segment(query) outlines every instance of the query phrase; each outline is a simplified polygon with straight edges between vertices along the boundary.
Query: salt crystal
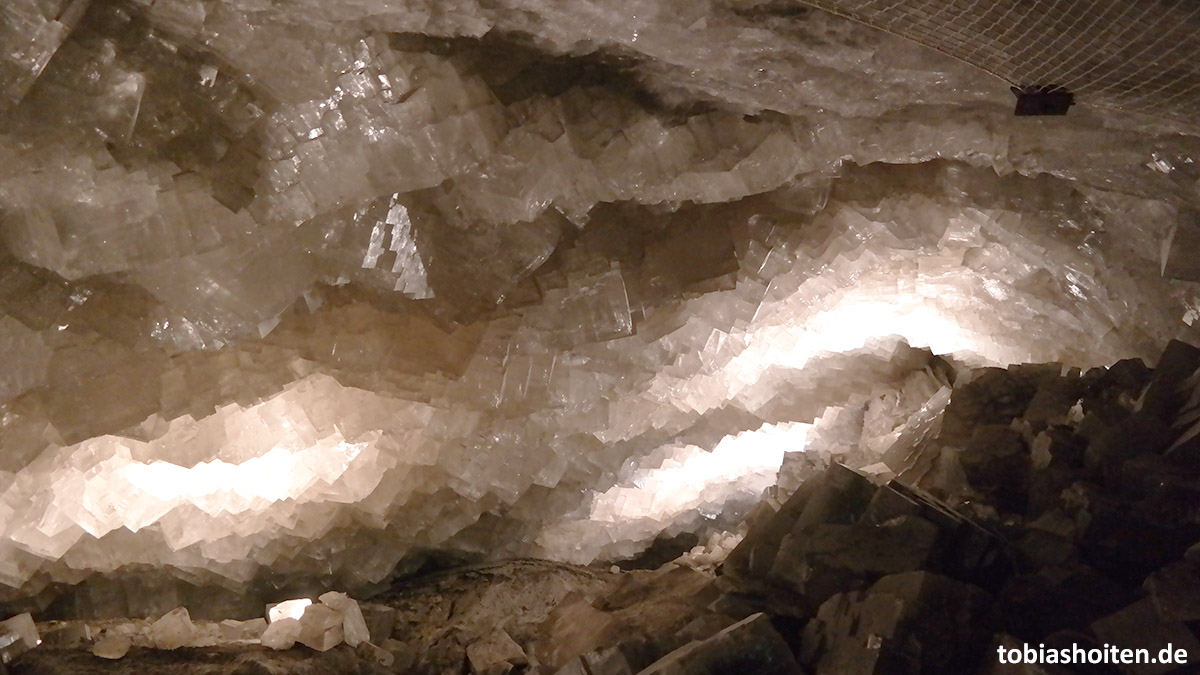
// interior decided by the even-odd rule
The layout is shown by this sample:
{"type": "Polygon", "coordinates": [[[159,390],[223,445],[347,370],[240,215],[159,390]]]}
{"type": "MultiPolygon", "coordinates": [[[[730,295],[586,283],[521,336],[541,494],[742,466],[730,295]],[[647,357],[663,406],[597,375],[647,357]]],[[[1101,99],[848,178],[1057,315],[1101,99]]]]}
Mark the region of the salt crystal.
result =
{"type": "Polygon", "coordinates": [[[358,603],[344,593],[330,591],[318,597],[322,603],[338,611],[342,616],[343,637],[346,643],[353,648],[362,642],[369,642],[372,637],[358,603]]]}
{"type": "Polygon", "coordinates": [[[157,649],[171,650],[192,644],[196,638],[196,628],[190,618],[188,610],[182,606],[166,614],[149,627],[149,637],[157,649]]]}
{"type": "Polygon", "coordinates": [[[95,656],[106,659],[115,660],[124,657],[129,651],[132,646],[130,638],[119,633],[108,633],[94,644],[91,651],[95,656]]]}
{"type": "Polygon", "coordinates": [[[270,623],[261,636],[261,643],[263,647],[278,650],[290,649],[300,638],[302,628],[299,620],[292,618],[281,618],[270,623]]]}
{"type": "Polygon", "coordinates": [[[317,651],[326,651],[343,642],[343,615],[329,606],[320,604],[314,604],[306,608],[302,617],[299,621],[301,630],[297,641],[317,651]]]}
{"type": "Polygon", "coordinates": [[[221,639],[225,641],[236,641],[259,640],[268,627],[267,621],[261,617],[245,621],[231,620],[223,620],[218,625],[221,639]]]}
{"type": "Polygon", "coordinates": [[[300,598],[283,601],[279,603],[268,605],[267,612],[269,622],[273,623],[281,619],[290,618],[298,619],[304,615],[305,608],[313,604],[311,599],[307,598],[300,598]]]}
{"type": "Polygon", "coordinates": [[[41,640],[36,626],[30,614],[24,613],[0,622],[0,663],[9,663],[19,655],[41,644],[41,640]]]}

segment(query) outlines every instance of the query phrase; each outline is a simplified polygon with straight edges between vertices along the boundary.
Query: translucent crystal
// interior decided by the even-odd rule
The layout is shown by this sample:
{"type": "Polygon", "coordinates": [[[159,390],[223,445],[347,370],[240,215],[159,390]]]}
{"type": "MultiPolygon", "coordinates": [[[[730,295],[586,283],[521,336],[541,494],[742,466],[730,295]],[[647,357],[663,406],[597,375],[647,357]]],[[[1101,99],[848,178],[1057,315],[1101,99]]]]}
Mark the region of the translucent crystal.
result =
{"type": "Polygon", "coordinates": [[[343,593],[330,591],[319,597],[320,602],[339,612],[342,616],[343,639],[350,647],[355,647],[364,642],[370,642],[372,637],[358,602],[343,593]]]}
{"type": "Polygon", "coordinates": [[[91,650],[94,655],[100,658],[112,660],[120,659],[125,656],[132,647],[132,643],[129,637],[118,633],[111,633],[102,637],[94,643],[91,650]]]}
{"type": "Polygon", "coordinates": [[[314,604],[306,608],[303,615],[299,621],[300,631],[297,641],[317,651],[326,651],[340,644],[343,640],[343,627],[344,615],[331,607],[321,604],[314,604]]]}
{"type": "Polygon", "coordinates": [[[261,643],[263,647],[276,650],[290,649],[301,637],[302,629],[300,620],[292,618],[282,618],[277,621],[271,622],[261,636],[261,643]]]}
{"type": "Polygon", "coordinates": [[[170,650],[194,644],[197,640],[197,628],[192,622],[187,608],[180,607],[164,615],[149,627],[149,635],[156,649],[170,650]]]}
{"type": "MultiPolygon", "coordinates": [[[[1170,337],[1197,338],[1200,296],[1187,271],[1200,143],[1194,129],[1081,105],[1061,120],[1013,120],[1007,86],[939,53],[818,10],[781,14],[762,3],[681,3],[634,13],[628,3],[510,5],[247,1],[102,3],[13,0],[0,7],[0,345],[7,358],[0,392],[0,597],[40,600],[69,585],[80,614],[156,616],[178,604],[219,618],[230,595],[256,608],[280,575],[356,592],[421,565],[430,551],[610,563],[685,530],[705,544],[690,557],[697,567],[713,567],[755,501],[786,496],[806,476],[835,461],[914,479],[939,478],[935,438],[958,367],[1055,361],[1078,369],[1156,354],[1170,337]],[[153,574],[181,580],[138,595],[153,574]]],[[[273,613],[263,642],[290,646],[305,607],[273,613]]],[[[259,627],[194,625],[194,642],[254,639],[259,627]]],[[[363,626],[347,602],[334,597],[343,639],[362,648],[363,626]]],[[[335,631],[313,629],[305,639],[324,648],[335,631]]],[[[391,630],[365,610],[364,622],[386,640],[391,630]]]]}
{"type": "Polygon", "coordinates": [[[0,622],[0,662],[9,663],[22,653],[34,648],[42,643],[36,626],[30,614],[25,613],[10,618],[0,622]]]}

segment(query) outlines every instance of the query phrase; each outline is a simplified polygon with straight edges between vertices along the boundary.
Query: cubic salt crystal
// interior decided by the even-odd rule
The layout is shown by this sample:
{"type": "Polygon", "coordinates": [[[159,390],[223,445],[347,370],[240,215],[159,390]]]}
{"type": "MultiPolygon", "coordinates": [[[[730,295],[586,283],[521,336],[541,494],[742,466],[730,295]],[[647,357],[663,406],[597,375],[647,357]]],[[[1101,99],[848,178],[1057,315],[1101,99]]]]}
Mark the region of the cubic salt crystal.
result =
{"type": "Polygon", "coordinates": [[[290,649],[299,640],[302,630],[300,620],[294,618],[286,617],[271,622],[262,634],[260,640],[263,647],[278,650],[290,649]]]}
{"type": "Polygon", "coordinates": [[[356,647],[363,642],[370,642],[372,637],[359,605],[354,599],[350,598],[344,593],[330,591],[319,597],[320,602],[338,611],[342,616],[343,640],[352,647],[356,647]]]}
{"type": "Polygon", "coordinates": [[[312,600],[308,598],[300,598],[283,601],[279,603],[272,604],[267,606],[267,619],[271,623],[287,618],[298,619],[302,617],[307,607],[313,604],[312,600]]]}
{"type": "Polygon", "coordinates": [[[395,662],[395,655],[391,652],[375,645],[369,642],[361,642],[357,648],[357,653],[361,656],[371,660],[386,668],[390,668],[395,662]]]}
{"type": "Polygon", "coordinates": [[[343,615],[336,610],[326,605],[314,604],[306,608],[302,617],[299,621],[300,627],[300,633],[297,641],[317,651],[327,651],[343,642],[343,615]]]}
{"type": "Polygon", "coordinates": [[[192,623],[188,610],[182,606],[167,613],[150,626],[148,633],[150,638],[157,649],[171,650],[186,646],[192,645],[197,637],[196,626],[192,623]]]}
{"type": "Polygon", "coordinates": [[[91,651],[96,657],[112,660],[123,658],[128,653],[132,646],[132,643],[129,637],[120,633],[110,632],[96,642],[93,646],[91,651]]]}
{"type": "Polygon", "coordinates": [[[260,640],[268,626],[267,621],[261,617],[245,621],[231,620],[224,620],[219,623],[220,638],[224,641],[245,641],[260,640]]]}
{"type": "Polygon", "coordinates": [[[24,613],[0,622],[0,663],[8,663],[21,654],[38,646],[41,642],[36,625],[29,613],[24,613]]]}

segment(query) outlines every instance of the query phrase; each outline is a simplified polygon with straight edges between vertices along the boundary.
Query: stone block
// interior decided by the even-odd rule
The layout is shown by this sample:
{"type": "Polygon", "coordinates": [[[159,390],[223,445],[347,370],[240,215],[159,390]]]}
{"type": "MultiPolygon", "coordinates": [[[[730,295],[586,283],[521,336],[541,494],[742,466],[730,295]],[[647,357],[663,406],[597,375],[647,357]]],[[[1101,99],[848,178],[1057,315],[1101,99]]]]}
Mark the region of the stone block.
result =
{"type": "Polygon", "coordinates": [[[990,596],[979,588],[926,572],[912,572],[884,577],[866,590],[835,595],[824,603],[804,630],[802,661],[818,675],[891,675],[971,672],[979,665],[991,629],[990,596]]]}
{"type": "Polygon", "coordinates": [[[299,621],[300,627],[300,632],[296,641],[317,651],[327,651],[343,642],[343,617],[342,613],[324,604],[315,604],[307,607],[299,621]]]}
{"type": "Polygon", "coordinates": [[[1169,565],[1147,577],[1144,587],[1149,594],[1160,619],[1169,622],[1189,622],[1200,621],[1200,564],[1185,561],[1169,565]]]}
{"type": "Polygon", "coordinates": [[[736,673],[748,675],[799,675],[800,669],[785,641],[775,630],[765,614],[755,614],[719,632],[706,640],[691,642],[671,652],[641,671],[638,675],[717,675],[727,673],[736,673]]]}
{"type": "Polygon", "coordinates": [[[1159,615],[1152,600],[1145,598],[1092,623],[1091,627],[1099,640],[1122,649],[1146,649],[1150,655],[1157,657],[1160,651],[1169,645],[1174,649],[1183,649],[1190,659],[1187,664],[1161,663],[1120,664],[1121,671],[1133,675],[1156,675],[1175,672],[1195,672],[1196,665],[1200,663],[1200,642],[1189,628],[1181,622],[1165,620],[1159,615]]]}
{"type": "Polygon", "coordinates": [[[10,663],[21,654],[34,648],[42,643],[36,626],[30,614],[24,613],[12,617],[0,622],[0,663],[10,663]]]}
{"type": "Polygon", "coordinates": [[[171,650],[186,646],[192,645],[197,636],[196,627],[191,620],[187,608],[179,607],[167,613],[150,626],[149,635],[156,649],[171,650]]]}

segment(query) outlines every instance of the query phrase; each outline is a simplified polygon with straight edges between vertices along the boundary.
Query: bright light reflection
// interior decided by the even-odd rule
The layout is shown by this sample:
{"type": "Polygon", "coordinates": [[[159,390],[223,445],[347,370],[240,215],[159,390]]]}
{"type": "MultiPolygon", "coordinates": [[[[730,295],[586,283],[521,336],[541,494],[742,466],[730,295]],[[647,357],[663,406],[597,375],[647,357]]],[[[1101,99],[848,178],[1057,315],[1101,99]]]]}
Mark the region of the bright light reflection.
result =
{"type": "Polygon", "coordinates": [[[645,518],[665,520],[706,504],[722,504],[739,493],[755,495],[774,484],[785,453],[803,451],[810,424],[787,423],[777,425],[765,424],[759,429],[725,437],[710,453],[691,445],[678,447],[659,467],[640,468],[635,471],[632,486],[615,486],[593,500],[590,516],[592,520],[608,522],[645,518]]]}
{"type": "Polygon", "coordinates": [[[351,462],[359,455],[365,445],[342,442],[326,443],[300,451],[277,447],[260,456],[235,464],[219,461],[203,462],[189,468],[167,462],[131,463],[122,472],[131,485],[160,500],[185,500],[198,505],[212,502],[226,505],[217,511],[229,510],[228,506],[258,499],[274,502],[297,496],[316,480],[332,482],[345,472],[351,462]]]}
{"type": "Polygon", "coordinates": [[[932,352],[942,354],[975,350],[978,346],[972,336],[956,322],[949,319],[919,297],[880,300],[847,298],[833,307],[804,320],[802,326],[786,324],[767,328],[754,338],[755,346],[743,354],[743,358],[758,358],[764,350],[771,353],[770,364],[798,369],[803,367],[814,357],[823,353],[843,353],[863,348],[872,339],[895,335],[905,338],[910,345],[928,347],[932,352]],[[780,349],[780,345],[789,345],[788,349],[780,349]]]}
{"type": "Polygon", "coordinates": [[[284,601],[277,604],[273,605],[268,608],[268,619],[269,623],[273,623],[282,619],[301,619],[307,607],[313,604],[312,600],[308,598],[299,598],[284,601]]]}

